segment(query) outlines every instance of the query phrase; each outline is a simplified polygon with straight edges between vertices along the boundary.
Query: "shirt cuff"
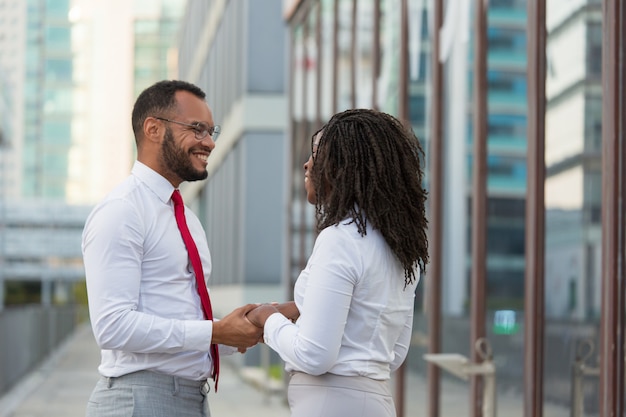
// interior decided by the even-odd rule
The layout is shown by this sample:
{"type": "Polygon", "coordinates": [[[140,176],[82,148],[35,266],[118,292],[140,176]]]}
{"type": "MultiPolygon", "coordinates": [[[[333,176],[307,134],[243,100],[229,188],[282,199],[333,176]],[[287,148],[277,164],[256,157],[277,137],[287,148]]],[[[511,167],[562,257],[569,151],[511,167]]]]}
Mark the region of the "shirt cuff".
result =
{"type": "Polygon", "coordinates": [[[184,350],[191,350],[209,352],[212,338],[213,322],[210,320],[188,320],[183,322],[185,335],[184,338],[184,350]]]}
{"type": "Polygon", "coordinates": [[[286,325],[294,324],[282,314],[277,312],[270,315],[265,322],[264,331],[263,337],[266,344],[271,345],[272,343],[272,337],[278,329],[286,325]]]}
{"type": "Polygon", "coordinates": [[[239,350],[235,347],[226,345],[219,344],[218,347],[218,348],[220,355],[231,355],[238,351],[239,350]]]}

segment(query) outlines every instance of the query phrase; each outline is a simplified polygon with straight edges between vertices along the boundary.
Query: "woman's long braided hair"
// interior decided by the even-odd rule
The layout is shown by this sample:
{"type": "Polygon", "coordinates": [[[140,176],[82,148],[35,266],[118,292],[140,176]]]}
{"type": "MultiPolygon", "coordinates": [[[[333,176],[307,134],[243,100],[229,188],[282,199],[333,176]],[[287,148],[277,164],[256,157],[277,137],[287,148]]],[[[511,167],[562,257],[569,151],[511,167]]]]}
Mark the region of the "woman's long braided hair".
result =
{"type": "Polygon", "coordinates": [[[412,131],[406,128],[395,118],[389,114],[367,109],[352,109],[337,114],[313,136],[313,140],[319,139],[310,176],[316,191],[316,215],[318,232],[350,217],[363,237],[366,233],[366,221],[370,222],[373,228],[378,229],[405,269],[405,286],[414,282],[416,265],[424,272],[428,259],[427,222],[425,211],[426,191],[422,186],[423,173],[421,159],[425,155],[418,139],[412,131]]]}

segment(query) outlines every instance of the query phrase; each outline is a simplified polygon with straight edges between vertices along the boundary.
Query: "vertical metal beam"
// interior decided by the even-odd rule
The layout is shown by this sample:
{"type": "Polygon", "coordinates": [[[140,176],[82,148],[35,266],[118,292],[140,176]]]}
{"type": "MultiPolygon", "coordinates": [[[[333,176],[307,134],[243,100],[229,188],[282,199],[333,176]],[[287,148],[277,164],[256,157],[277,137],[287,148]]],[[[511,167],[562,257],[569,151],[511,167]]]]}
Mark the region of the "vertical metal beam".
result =
{"type": "Polygon", "coordinates": [[[322,126],[322,109],[322,90],[323,74],[322,70],[323,60],[322,22],[323,14],[322,12],[323,8],[323,4],[321,1],[317,3],[317,10],[315,35],[317,52],[316,57],[317,57],[316,64],[316,101],[315,105],[316,107],[315,111],[316,129],[322,126]]]}
{"type": "MultiPolygon", "coordinates": [[[[291,242],[294,232],[293,225],[294,214],[293,207],[296,196],[295,192],[297,188],[294,185],[294,170],[297,145],[296,141],[297,133],[294,118],[295,84],[295,79],[294,75],[296,70],[295,43],[294,38],[296,25],[290,21],[289,40],[289,89],[288,93],[290,106],[288,106],[289,123],[288,124],[289,131],[288,172],[288,183],[287,181],[288,196],[286,218],[287,225],[286,229],[285,242],[291,242]]],[[[286,245],[285,280],[285,294],[286,300],[293,300],[294,281],[292,277],[292,263],[295,256],[293,245],[286,245]]]]}
{"type": "Polygon", "coordinates": [[[339,89],[338,80],[338,57],[339,53],[338,49],[339,23],[339,0],[334,0],[333,25],[333,51],[332,74],[333,78],[332,83],[333,86],[332,91],[332,112],[334,115],[337,111],[338,105],[337,101],[338,99],[338,87],[339,89]]]}
{"type": "Polygon", "coordinates": [[[350,65],[350,95],[351,107],[354,108],[356,107],[356,93],[357,85],[356,87],[357,69],[357,59],[359,52],[357,41],[357,0],[352,0],[351,21],[351,42],[350,65]]]}
{"type": "MultiPolygon", "coordinates": [[[[441,253],[442,249],[443,179],[443,68],[439,58],[440,38],[440,29],[443,23],[443,0],[435,0],[433,6],[433,34],[431,60],[432,58],[431,101],[431,117],[430,154],[431,168],[429,193],[430,207],[429,213],[430,221],[430,235],[429,239],[430,261],[428,276],[426,283],[426,301],[428,321],[428,353],[441,353],[441,296],[442,262],[441,253]]],[[[438,366],[433,363],[429,362],[427,368],[428,400],[428,417],[439,417],[440,409],[440,371],[438,366]]]]}
{"type": "MultiPolygon", "coordinates": [[[[301,124],[298,130],[299,133],[295,139],[296,143],[296,162],[304,163],[305,156],[309,151],[307,146],[308,142],[306,139],[309,131],[307,110],[308,112],[308,72],[307,68],[308,56],[307,40],[309,35],[309,11],[308,7],[310,3],[305,3],[302,7],[306,8],[304,12],[300,23],[302,26],[302,53],[301,62],[297,63],[301,66],[302,78],[301,93],[302,107],[302,115],[301,124]]],[[[306,250],[307,234],[307,209],[306,211],[307,202],[305,197],[301,194],[300,217],[300,253],[299,257],[300,263],[300,268],[304,269],[308,255],[306,250]]]]}
{"type": "Polygon", "coordinates": [[[602,204],[602,305],[601,316],[600,367],[600,416],[619,417],[624,416],[624,396],[625,382],[624,378],[625,282],[625,244],[624,235],[626,228],[625,216],[626,146],[626,35],[624,26],[626,25],[626,6],[622,0],[606,0],[602,2],[603,12],[603,41],[602,62],[603,107],[602,132],[603,137],[602,166],[603,197],[602,204]]]}
{"type": "Polygon", "coordinates": [[[408,0],[401,0],[400,15],[400,48],[399,61],[398,104],[398,118],[408,127],[410,127],[408,104],[409,95],[408,88],[408,70],[409,66],[408,57],[408,43],[409,39],[408,16],[408,0]]]}
{"type": "MultiPolygon", "coordinates": [[[[398,118],[407,128],[411,127],[408,111],[408,53],[400,53],[399,71],[398,100],[398,118]]],[[[404,417],[405,413],[404,395],[405,387],[405,375],[406,361],[399,368],[396,372],[395,396],[396,404],[397,417],[404,417]]],[[[401,0],[400,15],[400,51],[408,51],[408,0],[401,0]]]]}
{"type": "MultiPolygon", "coordinates": [[[[472,249],[471,294],[471,315],[470,342],[472,362],[477,363],[483,361],[474,347],[476,341],[486,336],[485,325],[486,295],[486,213],[487,145],[486,141],[487,131],[487,61],[486,57],[487,41],[487,7],[486,0],[477,0],[475,6],[474,76],[473,98],[474,102],[473,142],[472,231],[471,235],[472,249]]],[[[470,417],[482,417],[482,407],[484,384],[481,376],[472,376],[470,383],[470,417]]]]}
{"type": "Polygon", "coordinates": [[[372,108],[377,110],[379,109],[378,102],[378,78],[380,74],[380,21],[381,17],[380,2],[379,0],[373,0],[373,25],[372,66],[372,108]]]}
{"type": "Polygon", "coordinates": [[[546,98],[545,92],[546,70],[546,7],[545,0],[529,0],[527,6],[527,93],[528,97],[527,134],[527,176],[525,254],[526,264],[525,278],[524,347],[524,417],[541,417],[543,413],[543,355],[545,318],[544,311],[545,205],[544,197],[545,173],[545,120],[546,98]]]}

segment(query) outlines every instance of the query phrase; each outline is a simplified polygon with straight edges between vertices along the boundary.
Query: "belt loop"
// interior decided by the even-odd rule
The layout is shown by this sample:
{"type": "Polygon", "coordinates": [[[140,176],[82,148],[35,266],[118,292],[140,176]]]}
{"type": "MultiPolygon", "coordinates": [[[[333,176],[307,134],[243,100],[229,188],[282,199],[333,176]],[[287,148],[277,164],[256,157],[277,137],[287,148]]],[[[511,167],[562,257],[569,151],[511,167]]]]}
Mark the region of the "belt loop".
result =
{"type": "Polygon", "coordinates": [[[106,378],[107,382],[107,388],[111,388],[113,384],[113,379],[115,378],[111,377],[108,377],[106,378]]]}
{"type": "Polygon", "coordinates": [[[173,394],[176,395],[179,393],[179,381],[178,377],[174,376],[173,378],[174,384],[174,390],[173,394]]]}

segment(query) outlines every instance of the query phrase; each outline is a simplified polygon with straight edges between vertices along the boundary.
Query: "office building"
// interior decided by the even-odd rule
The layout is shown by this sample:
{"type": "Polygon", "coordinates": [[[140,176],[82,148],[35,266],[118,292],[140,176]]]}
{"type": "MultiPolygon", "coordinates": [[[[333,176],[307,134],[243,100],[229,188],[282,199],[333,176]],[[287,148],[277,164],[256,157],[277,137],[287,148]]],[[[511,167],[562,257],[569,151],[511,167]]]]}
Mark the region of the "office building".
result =
{"type": "Polygon", "coordinates": [[[284,59],[286,48],[286,28],[281,16],[281,0],[271,0],[260,2],[252,0],[207,2],[203,0],[190,0],[185,11],[179,43],[179,78],[200,86],[207,94],[206,100],[212,111],[215,122],[221,125],[222,132],[208,161],[209,181],[186,183],[181,187],[184,199],[198,215],[206,230],[213,263],[210,289],[217,317],[241,305],[251,302],[283,301],[286,297],[283,282],[286,276],[283,263],[287,236],[286,164],[289,145],[286,134],[287,107],[285,94],[287,74],[284,59]]]}
{"type": "Polygon", "coordinates": [[[602,5],[600,0],[585,0],[572,2],[562,1],[551,2],[547,11],[547,60],[546,161],[547,172],[546,187],[546,289],[553,295],[546,307],[546,315],[555,319],[598,320],[601,308],[601,276],[602,130],[602,5]]]}

